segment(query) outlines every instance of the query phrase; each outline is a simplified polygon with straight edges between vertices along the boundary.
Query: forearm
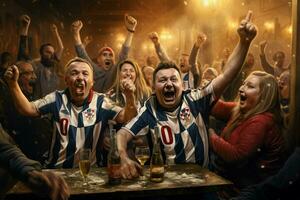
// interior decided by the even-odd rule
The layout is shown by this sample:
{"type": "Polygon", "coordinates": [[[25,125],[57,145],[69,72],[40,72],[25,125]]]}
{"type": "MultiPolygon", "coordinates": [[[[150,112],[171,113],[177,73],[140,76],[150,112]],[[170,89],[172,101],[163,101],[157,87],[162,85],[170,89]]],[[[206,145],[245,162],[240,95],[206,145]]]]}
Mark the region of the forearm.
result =
{"type": "Polygon", "coordinates": [[[128,122],[129,121],[137,115],[137,112],[136,101],[135,97],[133,93],[126,95],[126,104],[124,110],[124,118],[125,122],[128,122]]]}
{"type": "Polygon", "coordinates": [[[241,69],[245,60],[251,41],[239,41],[237,45],[225,65],[223,74],[219,75],[214,81],[214,92],[217,98],[221,96],[222,92],[224,91],[228,84],[230,84],[234,79],[237,75],[241,69]]]}
{"type": "Polygon", "coordinates": [[[19,113],[23,114],[21,115],[36,117],[34,116],[39,116],[39,114],[33,104],[30,103],[21,90],[18,84],[19,83],[17,83],[12,86],[10,86],[10,89],[11,95],[13,99],[15,106],[19,113]]]}
{"type": "Polygon", "coordinates": [[[200,78],[200,73],[197,62],[197,59],[199,48],[198,46],[194,45],[191,51],[191,53],[189,57],[189,63],[191,66],[191,73],[193,74],[194,82],[194,88],[196,88],[200,85],[200,81],[201,77],[200,78]]]}
{"type": "Polygon", "coordinates": [[[170,59],[167,54],[165,50],[164,51],[163,47],[161,47],[160,43],[155,43],[157,44],[154,44],[157,55],[159,58],[161,62],[166,62],[170,61],[170,59]]]}
{"type": "Polygon", "coordinates": [[[81,37],[79,31],[78,33],[74,33],[73,36],[74,41],[75,45],[82,45],[81,37]]]}
{"type": "Polygon", "coordinates": [[[10,171],[14,176],[23,181],[27,179],[27,175],[29,171],[36,170],[41,170],[41,166],[39,162],[28,159],[15,145],[7,143],[0,142],[0,150],[1,154],[0,159],[0,164],[10,171]]]}
{"type": "Polygon", "coordinates": [[[121,159],[124,159],[129,158],[127,152],[127,145],[128,141],[129,141],[133,138],[131,134],[129,133],[124,129],[120,129],[117,134],[117,143],[118,149],[121,159]]]}
{"type": "Polygon", "coordinates": [[[64,46],[61,38],[57,30],[55,33],[55,36],[57,41],[58,47],[58,51],[56,53],[58,59],[60,60],[64,49],[64,46]]]}
{"type": "Polygon", "coordinates": [[[261,65],[265,72],[266,72],[273,75],[274,73],[274,69],[268,62],[266,58],[266,56],[264,52],[259,55],[260,57],[260,59],[261,65]]]}
{"type": "Polygon", "coordinates": [[[26,35],[20,35],[19,42],[19,46],[17,58],[18,62],[20,60],[30,60],[28,51],[29,53],[28,46],[28,36],[26,35]]]}

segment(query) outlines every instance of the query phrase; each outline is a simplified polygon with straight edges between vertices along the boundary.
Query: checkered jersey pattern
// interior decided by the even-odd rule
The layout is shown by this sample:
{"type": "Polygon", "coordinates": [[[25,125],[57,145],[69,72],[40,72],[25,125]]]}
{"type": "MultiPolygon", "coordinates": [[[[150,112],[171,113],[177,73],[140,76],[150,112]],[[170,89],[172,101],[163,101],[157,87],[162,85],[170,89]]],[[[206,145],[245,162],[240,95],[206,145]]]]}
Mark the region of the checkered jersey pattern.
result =
{"type": "Polygon", "coordinates": [[[207,126],[208,123],[210,111],[215,101],[212,84],[203,89],[188,90],[183,93],[183,99],[181,105],[173,112],[167,112],[163,110],[157,102],[157,101],[154,95],[147,101],[145,106],[140,111],[137,117],[132,120],[123,128],[131,132],[132,135],[143,135],[153,133],[155,125],[159,127],[160,133],[162,151],[168,164],[177,163],[196,163],[204,167],[208,167],[209,157],[208,135],[207,126]]]}
{"type": "Polygon", "coordinates": [[[183,74],[182,75],[182,79],[184,83],[187,82],[187,85],[183,87],[187,87],[186,86],[188,87],[184,89],[192,89],[196,88],[194,86],[194,80],[193,75],[191,71],[188,72],[183,74]]]}
{"type": "Polygon", "coordinates": [[[84,103],[82,107],[77,107],[71,103],[68,90],[64,91],[58,91],[51,93],[43,98],[33,102],[33,103],[41,115],[50,114],[54,123],[54,128],[48,161],[47,163],[47,167],[52,168],[68,168],[77,167],[79,162],[79,150],[83,148],[91,148],[91,164],[94,164],[101,159],[101,152],[99,152],[99,140],[100,136],[104,131],[108,124],[108,120],[115,118],[122,108],[116,106],[107,98],[102,94],[91,91],[87,99],[84,103]]]}

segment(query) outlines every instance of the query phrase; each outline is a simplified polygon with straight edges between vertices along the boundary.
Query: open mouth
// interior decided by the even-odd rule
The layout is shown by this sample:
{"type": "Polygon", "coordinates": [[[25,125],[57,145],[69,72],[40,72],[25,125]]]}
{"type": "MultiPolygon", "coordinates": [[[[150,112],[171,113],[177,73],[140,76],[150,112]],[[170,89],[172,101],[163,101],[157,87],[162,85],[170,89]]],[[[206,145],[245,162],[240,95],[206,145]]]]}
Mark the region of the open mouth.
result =
{"type": "Polygon", "coordinates": [[[84,86],[85,86],[83,82],[79,81],[76,81],[75,84],[75,91],[77,95],[81,95],[84,94],[84,86]]]}
{"type": "Polygon", "coordinates": [[[243,94],[240,94],[240,101],[243,102],[248,98],[243,94]]]}
{"type": "Polygon", "coordinates": [[[175,98],[175,91],[166,91],[162,94],[164,95],[164,100],[167,101],[173,101],[175,98]]]}
{"type": "Polygon", "coordinates": [[[180,68],[184,68],[184,64],[180,64],[180,68]]]}
{"type": "Polygon", "coordinates": [[[107,66],[111,64],[111,62],[109,61],[105,61],[105,65],[107,65],[107,66]]]}

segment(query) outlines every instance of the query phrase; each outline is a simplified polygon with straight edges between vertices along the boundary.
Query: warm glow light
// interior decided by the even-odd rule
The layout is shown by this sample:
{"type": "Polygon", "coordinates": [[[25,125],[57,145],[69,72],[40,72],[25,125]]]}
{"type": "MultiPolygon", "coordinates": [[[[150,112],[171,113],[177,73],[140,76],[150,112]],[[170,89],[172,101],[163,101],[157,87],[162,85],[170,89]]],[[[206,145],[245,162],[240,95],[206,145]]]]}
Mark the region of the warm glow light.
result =
{"type": "Polygon", "coordinates": [[[122,43],[126,40],[125,39],[124,35],[119,33],[119,35],[118,33],[116,38],[117,42],[122,43]]]}
{"type": "Polygon", "coordinates": [[[174,37],[167,31],[162,31],[160,34],[160,38],[163,40],[170,40],[174,37]]]}
{"type": "Polygon", "coordinates": [[[231,30],[236,28],[237,26],[235,22],[229,20],[228,23],[228,28],[231,29],[231,30]]]}
{"type": "Polygon", "coordinates": [[[205,7],[216,6],[218,2],[218,0],[202,0],[202,3],[205,7]]]}
{"type": "Polygon", "coordinates": [[[264,25],[266,29],[270,31],[273,30],[274,30],[274,22],[265,22],[264,25]]]}
{"type": "Polygon", "coordinates": [[[287,28],[287,32],[290,34],[292,34],[292,26],[291,25],[287,28]]]}

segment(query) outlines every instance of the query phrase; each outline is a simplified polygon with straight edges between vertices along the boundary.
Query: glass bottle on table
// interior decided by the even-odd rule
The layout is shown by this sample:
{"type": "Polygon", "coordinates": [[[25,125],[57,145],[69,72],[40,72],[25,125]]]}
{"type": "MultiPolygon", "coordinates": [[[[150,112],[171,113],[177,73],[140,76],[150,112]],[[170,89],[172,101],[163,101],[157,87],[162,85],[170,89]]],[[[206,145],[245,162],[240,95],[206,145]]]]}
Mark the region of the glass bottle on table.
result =
{"type": "Polygon", "coordinates": [[[150,181],[155,182],[162,182],[164,178],[164,170],[165,172],[164,166],[164,162],[163,160],[161,151],[160,146],[159,127],[157,126],[154,127],[153,142],[153,149],[150,164],[150,181]]]}
{"type": "Polygon", "coordinates": [[[108,178],[108,184],[112,185],[116,185],[121,184],[121,176],[120,172],[121,162],[120,157],[117,146],[116,135],[116,130],[111,128],[110,131],[110,139],[111,145],[108,156],[107,160],[108,178]]]}

